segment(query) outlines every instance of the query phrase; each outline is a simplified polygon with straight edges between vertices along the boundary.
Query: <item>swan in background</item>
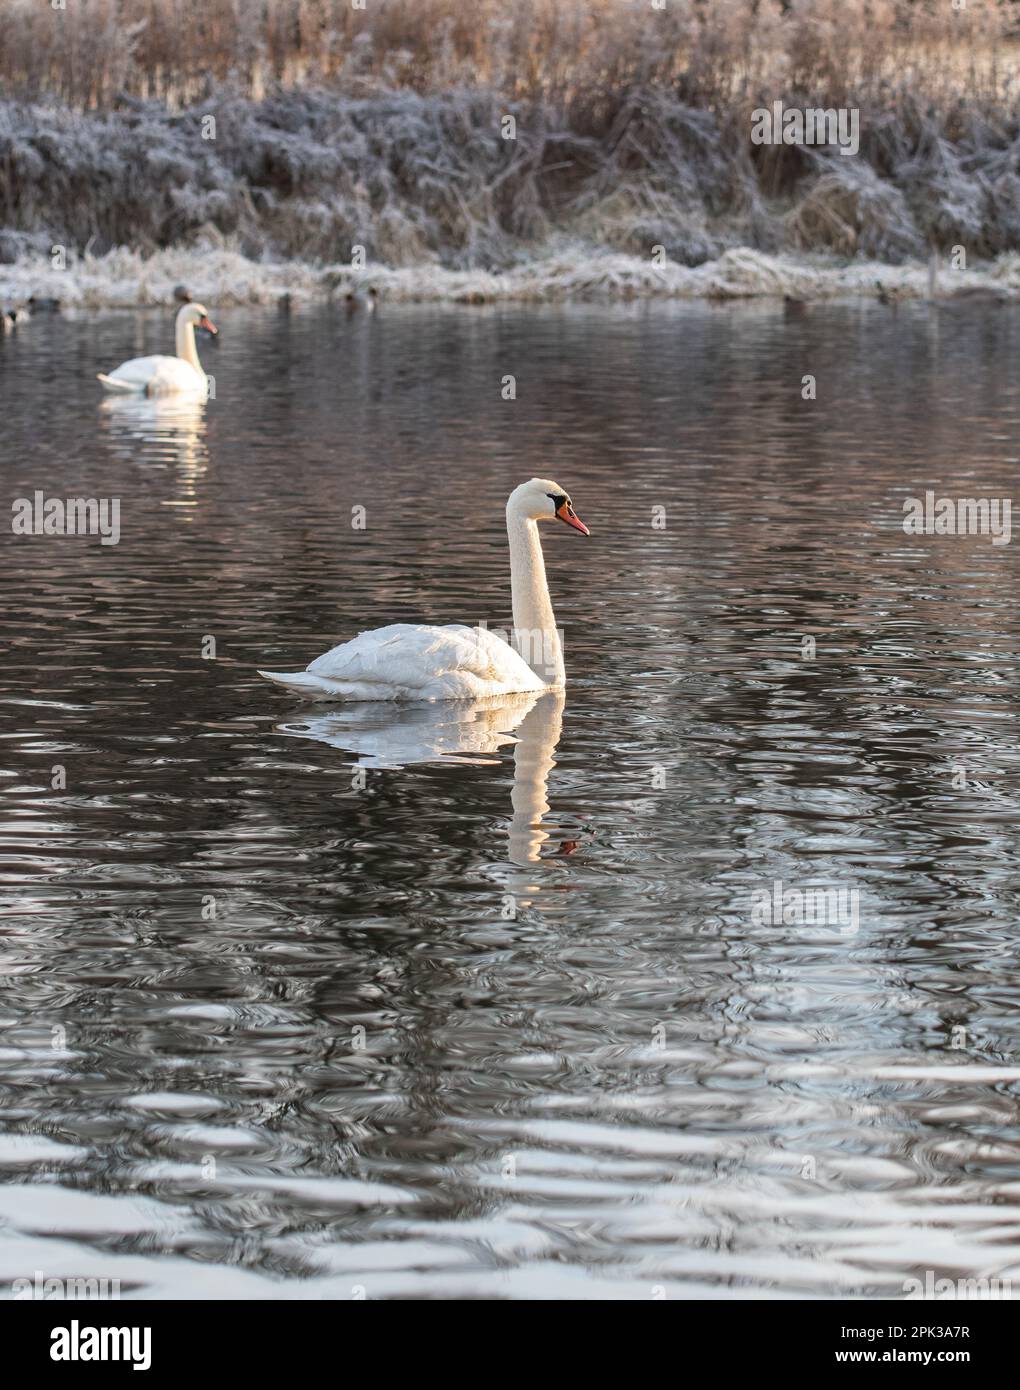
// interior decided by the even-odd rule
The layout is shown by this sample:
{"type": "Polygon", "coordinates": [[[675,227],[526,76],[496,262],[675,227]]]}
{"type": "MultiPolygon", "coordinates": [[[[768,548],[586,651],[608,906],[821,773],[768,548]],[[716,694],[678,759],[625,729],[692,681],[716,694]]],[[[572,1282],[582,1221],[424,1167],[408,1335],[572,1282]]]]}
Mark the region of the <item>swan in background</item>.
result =
{"type": "Polygon", "coordinates": [[[176,356],[156,355],[133,359],[122,364],[109,374],[98,374],[98,379],[107,390],[122,392],[141,392],[151,395],[173,392],[207,393],[208,379],[200,364],[195,344],[195,327],[199,326],[214,335],[218,331],[209,319],[207,311],[201,304],[186,302],[178,312],[175,326],[176,356]]]}
{"type": "Polygon", "coordinates": [[[509,543],[514,628],[512,646],[491,630],[458,625],[438,626],[399,623],[366,632],[313,660],[305,671],[287,673],[260,671],[260,675],[308,698],[352,701],[476,699],[564,687],[565,675],[562,650],[549,595],[537,522],[558,519],[585,535],[591,534],[576,514],[566,490],[550,480],[534,478],[513,490],[505,507],[509,543]]]}

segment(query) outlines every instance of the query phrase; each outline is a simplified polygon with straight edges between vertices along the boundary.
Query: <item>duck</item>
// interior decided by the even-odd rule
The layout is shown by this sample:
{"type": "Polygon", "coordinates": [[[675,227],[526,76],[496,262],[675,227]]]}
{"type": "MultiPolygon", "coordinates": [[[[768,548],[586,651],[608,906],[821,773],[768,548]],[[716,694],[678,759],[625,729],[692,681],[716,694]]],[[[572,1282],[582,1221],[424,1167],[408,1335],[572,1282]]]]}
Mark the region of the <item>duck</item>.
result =
{"type": "Polygon", "coordinates": [[[937,252],[933,252],[929,261],[928,284],[928,300],[943,308],[961,304],[966,305],[973,303],[981,304],[986,303],[1001,305],[1011,302],[1013,297],[1007,290],[995,285],[970,285],[954,288],[947,294],[940,294],[938,285],[939,273],[939,260],[937,252]]]}
{"type": "Polygon", "coordinates": [[[378,299],[378,290],[372,285],[365,293],[353,290],[348,292],[345,297],[345,303],[348,314],[361,311],[370,312],[375,310],[378,299]]]}
{"type": "MultiPolygon", "coordinates": [[[[185,284],[177,284],[172,291],[175,303],[186,304],[194,302],[194,297],[190,289],[185,284]]],[[[213,347],[218,346],[217,337],[205,327],[200,324],[196,330],[196,336],[201,337],[204,342],[208,342],[213,347]]]]}
{"type": "Polygon", "coordinates": [[[901,288],[897,287],[887,287],[880,281],[876,280],[877,296],[878,300],[883,306],[890,307],[895,307],[903,297],[903,292],[901,288]]]}
{"type": "Polygon", "coordinates": [[[133,359],[123,363],[109,374],[98,373],[98,379],[107,390],[122,392],[140,392],[150,395],[177,392],[207,393],[208,379],[200,364],[195,344],[195,327],[200,327],[214,336],[218,331],[209,319],[208,312],[203,305],[187,301],[177,312],[175,326],[176,356],[156,355],[133,359]]]}
{"type": "Polygon", "coordinates": [[[955,289],[946,299],[946,303],[988,303],[998,305],[1003,305],[1010,302],[1010,296],[1007,291],[993,286],[966,286],[955,289]]]}
{"type": "Polygon", "coordinates": [[[2,314],[3,332],[11,332],[27,325],[31,317],[28,309],[23,306],[8,309],[2,314]]]}
{"type": "Polygon", "coordinates": [[[38,296],[32,295],[28,301],[28,306],[32,313],[57,313],[61,311],[62,302],[59,298],[38,296]]]}
{"type": "Polygon", "coordinates": [[[563,655],[546,579],[539,524],[557,519],[586,537],[591,532],[579,518],[565,489],[551,480],[534,478],[513,489],[506,504],[514,629],[511,643],[485,626],[398,623],[367,631],[317,657],[301,672],[258,671],[259,675],[299,696],[315,700],[366,701],[478,699],[563,689],[566,682],[563,655]]]}

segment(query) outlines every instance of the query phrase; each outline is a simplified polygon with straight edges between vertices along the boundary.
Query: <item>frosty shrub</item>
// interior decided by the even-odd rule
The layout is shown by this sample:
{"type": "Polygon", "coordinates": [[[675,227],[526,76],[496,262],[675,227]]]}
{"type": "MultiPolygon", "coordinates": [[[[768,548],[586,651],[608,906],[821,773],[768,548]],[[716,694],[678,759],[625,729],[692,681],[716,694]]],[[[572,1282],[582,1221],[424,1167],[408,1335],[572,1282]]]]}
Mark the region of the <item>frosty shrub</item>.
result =
{"type": "Polygon", "coordinates": [[[100,253],[120,245],[144,251],[225,240],[245,253],[342,265],[359,244],[375,261],[398,267],[432,262],[456,269],[505,269],[556,237],[650,259],[657,247],[675,263],[698,265],[730,247],[826,251],[895,261],[962,244],[975,256],[992,256],[1015,245],[1020,231],[1020,185],[1013,151],[1020,132],[1012,89],[1012,6],[984,0],[928,6],[901,0],[799,0],[795,6],[764,0],[670,0],[664,11],[635,0],[377,0],[357,11],[345,0],[208,0],[197,8],[165,0],[90,0],[58,11],[32,0],[0,0],[0,258],[49,242],[100,253]],[[779,99],[804,107],[845,107],[860,111],[860,155],[844,160],[823,149],[750,142],[750,112],[779,99]],[[517,123],[513,141],[500,135],[507,115],[517,123]]]}

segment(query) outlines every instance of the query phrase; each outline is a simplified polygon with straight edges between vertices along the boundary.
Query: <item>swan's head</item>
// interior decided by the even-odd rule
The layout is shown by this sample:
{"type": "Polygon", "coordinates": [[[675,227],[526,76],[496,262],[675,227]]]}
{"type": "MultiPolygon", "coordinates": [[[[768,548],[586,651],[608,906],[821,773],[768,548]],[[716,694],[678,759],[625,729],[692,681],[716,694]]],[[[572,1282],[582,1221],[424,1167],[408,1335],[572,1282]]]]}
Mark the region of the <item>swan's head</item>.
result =
{"type": "Polygon", "coordinates": [[[559,484],[547,479],[534,478],[515,489],[508,500],[507,511],[537,521],[558,519],[587,536],[591,534],[574,510],[569,494],[559,484]]]}
{"type": "Polygon", "coordinates": [[[191,324],[202,329],[215,336],[218,331],[209,318],[207,310],[203,305],[189,301],[184,304],[178,313],[177,320],[178,324],[191,324]]]}

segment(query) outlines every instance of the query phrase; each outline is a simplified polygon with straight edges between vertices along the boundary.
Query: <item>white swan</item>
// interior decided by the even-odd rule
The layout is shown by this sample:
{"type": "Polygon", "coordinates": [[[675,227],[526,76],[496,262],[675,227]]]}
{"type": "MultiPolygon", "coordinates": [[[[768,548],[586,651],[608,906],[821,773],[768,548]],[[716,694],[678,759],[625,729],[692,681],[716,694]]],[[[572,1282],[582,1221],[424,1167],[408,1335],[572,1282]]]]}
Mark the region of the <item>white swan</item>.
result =
{"type": "Polygon", "coordinates": [[[207,393],[208,379],[200,364],[195,344],[195,326],[199,326],[214,335],[218,331],[209,319],[207,311],[202,305],[188,302],[177,313],[175,326],[176,356],[156,355],[133,359],[122,364],[109,374],[98,374],[98,379],[107,390],[122,392],[142,392],[151,395],[175,392],[207,393]]]}
{"type": "Polygon", "coordinates": [[[565,490],[550,480],[532,479],[516,488],[507,501],[506,520],[510,552],[514,630],[512,646],[488,628],[396,624],[366,632],[313,660],[305,671],[287,673],[260,671],[263,676],[308,698],[341,700],[414,700],[471,699],[564,688],[565,678],[562,650],[550,601],[537,522],[557,518],[587,536],[590,531],[579,519],[565,490]]]}

